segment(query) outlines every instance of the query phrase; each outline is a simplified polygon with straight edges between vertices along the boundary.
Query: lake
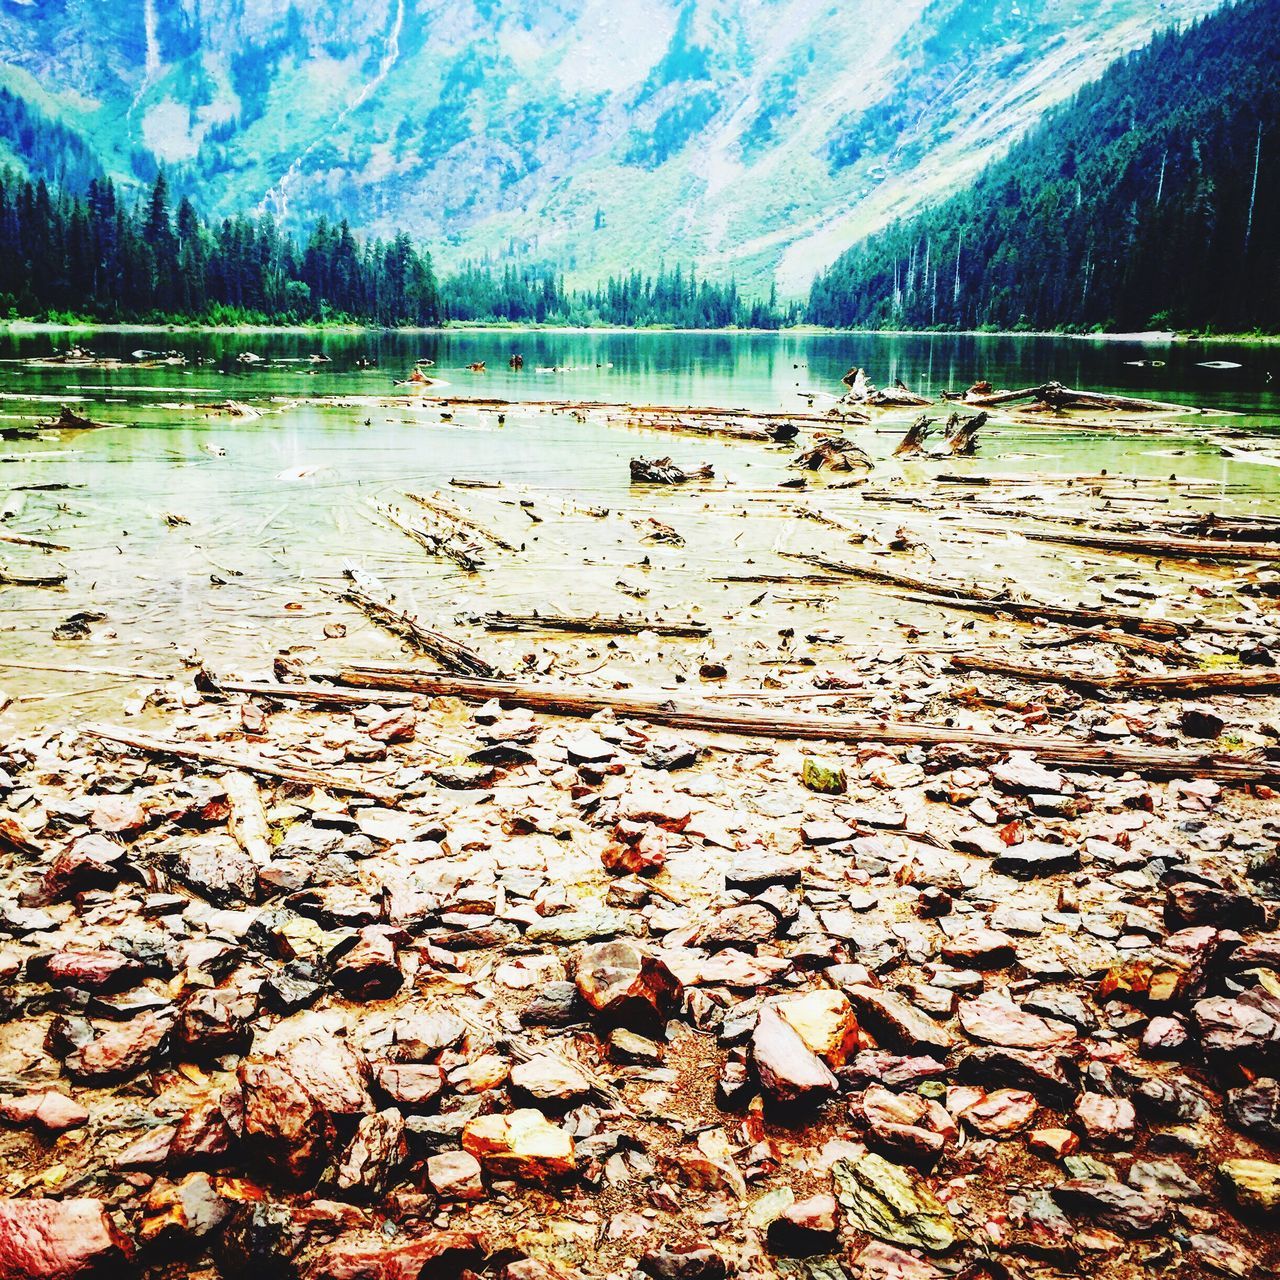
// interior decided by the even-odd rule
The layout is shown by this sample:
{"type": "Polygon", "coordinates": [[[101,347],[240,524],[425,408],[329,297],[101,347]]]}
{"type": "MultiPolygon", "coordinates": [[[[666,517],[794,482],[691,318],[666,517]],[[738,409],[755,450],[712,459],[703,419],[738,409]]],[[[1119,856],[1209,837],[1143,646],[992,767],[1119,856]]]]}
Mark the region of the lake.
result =
{"type": "MultiPolygon", "coordinates": [[[[999,494],[1070,511],[1069,478],[1107,476],[1105,498],[1124,511],[1188,509],[1275,513],[1280,468],[1227,459],[1206,430],[1273,431],[1280,395],[1268,374],[1280,347],[1158,346],[1026,337],[532,332],[197,334],[108,331],[73,336],[103,358],[144,348],[182,351],[187,365],[125,369],[37,364],[68,342],[68,334],[0,335],[0,424],[13,435],[66,404],[109,428],[7,440],[0,448],[0,533],[55,541],[65,552],[0,543],[0,562],[15,573],[67,572],[66,588],[0,587],[0,688],[13,701],[1,724],[119,713],[137,682],[91,670],[184,671],[184,661],[261,676],[281,649],[319,661],[400,655],[400,644],[334,597],[348,562],[376,573],[425,618],[483,648],[507,669],[580,674],[604,669],[637,683],[694,680],[703,661],[726,661],[741,679],[903,643],[908,634],[943,644],[957,621],[865,586],[843,592],[802,583],[768,589],[727,579],[798,572],[778,551],[819,548],[843,555],[851,529],[886,547],[900,527],[927,550],[929,571],[1010,579],[1040,594],[1084,599],[1199,580],[1202,571],[1068,552],[995,530],[975,553],[968,532],[971,489],[925,507],[878,505],[817,478],[803,495],[778,486],[793,477],[794,449],[613,426],[581,412],[441,406],[392,386],[419,360],[432,360],[445,397],[734,406],[769,411],[828,408],[850,364],[931,395],[984,377],[999,387],[1050,381],[1232,411],[1236,419],[1187,418],[1185,428],[1161,436],[1010,423],[987,431],[976,459],[947,460],[946,469],[972,477],[1017,475],[1022,486],[999,494]],[[472,575],[426,553],[380,519],[373,506],[411,492],[438,493],[525,548],[472,575]],[[622,613],[701,619],[713,628],[708,641],[638,642],[614,652],[601,637],[489,635],[473,619],[492,609],[622,613]],[[714,465],[715,483],[663,491],[630,486],[628,458],[672,455],[679,463],[714,465]],[[81,639],[54,639],[54,630],[73,613],[91,614],[81,639]],[[652,519],[676,528],[684,546],[652,541],[652,519]],[[231,400],[262,415],[232,418],[212,406],[231,400]],[[1241,369],[1204,370],[1200,360],[1238,361],[1241,369]],[[523,373],[506,367],[514,351],[525,355],[523,373]],[[1143,489],[1176,474],[1182,487],[1143,489]]],[[[850,432],[876,461],[873,488],[926,476],[938,463],[897,464],[888,457],[913,412],[893,412],[850,432]]]]}

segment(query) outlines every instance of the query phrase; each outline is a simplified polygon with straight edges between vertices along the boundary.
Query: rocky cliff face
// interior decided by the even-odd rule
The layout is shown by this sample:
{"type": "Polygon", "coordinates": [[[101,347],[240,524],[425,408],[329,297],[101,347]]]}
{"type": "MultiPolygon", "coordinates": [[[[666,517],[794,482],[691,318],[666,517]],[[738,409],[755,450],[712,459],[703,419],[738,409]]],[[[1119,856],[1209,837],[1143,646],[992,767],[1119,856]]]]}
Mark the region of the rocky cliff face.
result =
{"type": "MultiPolygon", "coordinates": [[[[81,132],[111,173],[146,181],[158,162],[212,214],[267,208],[291,221],[323,214],[375,231],[401,226],[432,241],[443,260],[506,250],[563,263],[571,278],[592,281],[609,272],[691,259],[711,274],[795,291],[854,238],[963,182],[1039,115],[1157,28],[1213,10],[1219,0],[1168,0],[1155,11],[1139,0],[1101,0],[1083,9],[1064,0],[543,0],[366,0],[358,6],[321,0],[0,0],[0,80],[38,115],[81,132]]],[[[4,143],[20,163],[50,167],[28,130],[4,143]]]]}

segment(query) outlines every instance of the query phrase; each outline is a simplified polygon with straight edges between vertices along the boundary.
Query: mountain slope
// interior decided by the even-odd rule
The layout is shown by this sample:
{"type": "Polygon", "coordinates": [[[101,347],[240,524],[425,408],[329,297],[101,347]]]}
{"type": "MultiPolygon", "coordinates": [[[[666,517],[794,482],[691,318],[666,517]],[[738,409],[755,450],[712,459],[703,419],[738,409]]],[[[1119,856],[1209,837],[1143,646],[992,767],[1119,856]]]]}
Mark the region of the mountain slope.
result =
{"type": "MultiPolygon", "coordinates": [[[[718,277],[797,290],[851,241],[969,178],[1044,112],[1148,35],[1153,9],[1139,0],[1101,0],[1084,7],[1062,0],[731,0],[371,0],[356,8],[331,0],[81,0],[0,0],[0,81],[49,120],[77,130],[113,176],[148,181],[162,162],[175,189],[217,215],[264,207],[296,225],[321,213],[382,234],[399,225],[432,242],[443,265],[486,252],[561,263],[572,281],[591,282],[610,272],[688,259],[718,277]]],[[[1219,0],[1165,0],[1156,13],[1160,23],[1188,20],[1213,9],[1219,0]]]]}
{"type": "Polygon", "coordinates": [[[1182,32],[1168,32],[1087,87],[1069,106],[1053,114],[965,192],[852,248],[814,283],[808,317],[817,323],[927,327],[931,325],[1144,328],[1149,325],[1212,326],[1235,331],[1280,327],[1280,85],[1280,0],[1244,0],[1182,32]]]}

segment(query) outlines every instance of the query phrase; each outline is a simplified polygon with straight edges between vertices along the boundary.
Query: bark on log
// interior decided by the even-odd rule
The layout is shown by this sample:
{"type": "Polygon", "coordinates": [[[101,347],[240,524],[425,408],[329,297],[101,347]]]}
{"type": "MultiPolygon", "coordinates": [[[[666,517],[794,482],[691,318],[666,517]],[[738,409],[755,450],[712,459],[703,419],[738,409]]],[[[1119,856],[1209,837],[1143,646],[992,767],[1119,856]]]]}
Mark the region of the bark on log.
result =
{"type": "Polygon", "coordinates": [[[542,615],[536,613],[525,615],[498,612],[483,615],[482,622],[487,630],[501,632],[528,631],[535,632],[562,631],[566,632],[637,635],[647,631],[661,636],[674,637],[704,637],[710,634],[710,628],[703,624],[691,623],[668,623],[622,617],[542,615]]]}
{"type": "Polygon", "coordinates": [[[1060,532],[1019,528],[1017,532],[1031,540],[1166,559],[1193,560],[1280,561],[1280,544],[1263,542],[1247,542],[1224,539],[1194,538],[1117,533],[1060,532]]]}
{"type": "Polygon", "coordinates": [[[416,521],[407,513],[387,504],[374,504],[374,508],[380,516],[395,528],[415,541],[430,553],[451,559],[468,572],[477,572],[483,567],[484,561],[475,544],[467,541],[460,530],[453,528],[433,528],[420,521],[416,521]]]}
{"type": "Polygon", "coordinates": [[[1112,675],[1093,674],[1076,670],[1052,669],[985,656],[956,654],[951,657],[951,665],[958,670],[1000,675],[1032,682],[1053,683],[1101,692],[1125,692],[1155,696],[1196,698],[1218,694],[1264,694],[1280,692],[1280,669],[1258,668],[1236,671],[1213,671],[1181,670],[1157,674],[1134,672],[1118,672],[1112,675]]]}
{"type": "Polygon", "coordinates": [[[229,832],[244,852],[258,865],[264,865],[272,859],[272,849],[269,828],[261,795],[257,785],[247,773],[234,770],[224,775],[223,780],[230,806],[229,832]]]}
{"type": "Polygon", "coordinates": [[[984,411],[970,418],[961,418],[959,414],[952,414],[947,426],[946,441],[948,452],[954,456],[972,456],[976,451],[978,433],[988,421],[988,416],[984,411]]]}
{"type": "Polygon", "coordinates": [[[454,525],[467,530],[486,540],[501,549],[513,552],[520,550],[520,548],[465,514],[457,510],[441,500],[410,492],[405,496],[425,509],[446,519],[454,525]]]}
{"type": "Polygon", "coordinates": [[[923,445],[929,434],[930,428],[935,420],[922,413],[912,424],[894,451],[894,456],[909,456],[918,454],[923,451],[923,445]]]}

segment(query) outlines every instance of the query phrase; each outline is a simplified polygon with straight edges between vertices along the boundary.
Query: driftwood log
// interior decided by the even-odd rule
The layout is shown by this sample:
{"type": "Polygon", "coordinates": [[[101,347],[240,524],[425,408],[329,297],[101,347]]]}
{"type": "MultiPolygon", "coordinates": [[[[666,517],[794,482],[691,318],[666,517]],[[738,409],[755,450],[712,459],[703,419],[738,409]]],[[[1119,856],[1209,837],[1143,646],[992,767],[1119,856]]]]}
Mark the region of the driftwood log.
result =
{"type": "Polygon", "coordinates": [[[951,657],[950,664],[958,670],[1006,676],[1030,682],[1053,683],[1100,692],[1122,692],[1158,697],[1196,698],[1218,694],[1272,694],[1280,691],[1280,669],[1266,668],[1226,671],[1180,670],[1157,674],[1126,672],[1104,675],[1075,670],[1046,668],[987,656],[958,654],[951,657]]]}
{"type": "MultiPolygon", "coordinates": [[[[378,691],[393,691],[485,703],[490,700],[555,715],[590,716],[607,709],[617,716],[675,728],[751,737],[907,746],[966,746],[998,752],[1031,752],[1043,763],[1092,772],[1138,772],[1149,777],[1200,777],[1243,784],[1280,782],[1280,763],[1257,755],[1215,756],[1211,754],[1145,747],[1124,747],[1063,736],[1001,733],[914,722],[863,719],[839,715],[801,715],[725,709],[694,703],[679,703],[663,695],[621,694],[578,687],[538,687],[507,681],[464,678],[385,665],[363,664],[342,667],[331,675],[338,684],[378,691]]],[[[305,687],[280,685],[278,696],[290,697],[305,687]]]]}
{"type": "Polygon", "coordinates": [[[359,608],[375,623],[396,634],[441,664],[443,668],[458,674],[492,677],[498,675],[498,670],[478,654],[458,641],[428,626],[398,606],[393,595],[379,579],[356,567],[350,566],[343,571],[348,583],[339,596],[359,608]]]}
{"type": "Polygon", "coordinates": [[[120,745],[145,754],[207,764],[219,765],[231,770],[275,778],[324,790],[369,797],[393,805],[400,798],[397,791],[365,781],[345,779],[329,770],[315,770],[292,766],[284,766],[211,747],[155,738],[105,726],[86,726],[80,731],[91,737],[120,745]]]}

